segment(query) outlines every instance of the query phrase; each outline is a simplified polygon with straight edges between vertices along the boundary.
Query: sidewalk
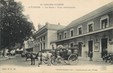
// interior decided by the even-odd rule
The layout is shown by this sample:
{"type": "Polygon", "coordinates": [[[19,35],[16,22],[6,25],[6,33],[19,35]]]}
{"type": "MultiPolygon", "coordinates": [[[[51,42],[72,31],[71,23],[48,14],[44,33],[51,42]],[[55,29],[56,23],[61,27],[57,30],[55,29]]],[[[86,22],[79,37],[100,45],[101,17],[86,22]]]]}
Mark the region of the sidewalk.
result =
{"type": "Polygon", "coordinates": [[[79,57],[79,64],[77,65],[113,65],[111,63],[107,62],[105,62],[101,60],[97,61],[99,60],[95,61],[89,61],[89,58],[87,58],[79,57]]]}

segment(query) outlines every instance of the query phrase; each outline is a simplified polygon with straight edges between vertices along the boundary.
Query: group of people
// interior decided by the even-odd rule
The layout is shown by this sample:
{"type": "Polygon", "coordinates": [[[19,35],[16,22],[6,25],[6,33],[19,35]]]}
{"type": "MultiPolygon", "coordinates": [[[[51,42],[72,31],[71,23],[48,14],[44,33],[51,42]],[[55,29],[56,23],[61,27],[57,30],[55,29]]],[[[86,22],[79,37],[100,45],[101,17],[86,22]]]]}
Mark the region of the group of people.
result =
{"type": "MultiPolygon", "coordinates": [[[[68,55],[72,54],[72,52],[77,55],[78,55],[78,50],[73,50],[73,51],[69,49],[62,49],[60,50],[56,50],[58,51],[53,50],[51,53],[50,51],[42,52],[41,51],[36,54],[35,55],[32,51],[31,56],[31,65],[35,65],[35,59],[39,60],[38,61],[38,66],[40,66],[45,58],[47,61],[47,65],[51,65],[51,61],[52,55],[56,57],[54,58],[63,57],[65,59],[67,56],[68,55]]],[[[92,61],[93,53],[92,51],[89,51],[89,57],[90,59],[88,60],[92,61]]],[[[107,50],[104,50],[102,54],[102,56],[107,55],[107,50]]]]}
{"type": "Polygon", "coordinates": [[[35,65],[35,59],[39,60],[38,61],[38,66],[40,66],[45,59],[47,63],[47,65],[51,65],[51,60],[53,55],[55,58],[54,59],[58,58],[59,57],[63,57],[65,59],[70,55],[73,53],[77,54],[78,56],[78,50],[73,50],[73,51],[70,49],[65,49],[55,50],[55,49],[51,51],[44,51],[46,52],[40,51],[36,54],[35,54],[32,52],[30,53],[31,57],[31,65],[35,65]]]}
{"type": "Polygon", "coordinates": [[[39,60],[38,61],[38,65],[39,67],[42,63],[44,59],[45,60],[46,58],[47,64],[47,65],[51,65],[51,59],[52,53],[51,53],[48,51],[44,52],[39,52],[36,54],[32,52],[30,53],[31,59],[31,65],[35,65],[35,59],[39,60]]]}
{"type": "Polygon", "coordinates": [[[76,49],[57,49],[53,51],[52,54],[53,56],[54,54],[55,58],[62,57],[65,59],[68,57],[70,56],[68,55],[74,54],[78,55],[78,50],[76,49]]]}

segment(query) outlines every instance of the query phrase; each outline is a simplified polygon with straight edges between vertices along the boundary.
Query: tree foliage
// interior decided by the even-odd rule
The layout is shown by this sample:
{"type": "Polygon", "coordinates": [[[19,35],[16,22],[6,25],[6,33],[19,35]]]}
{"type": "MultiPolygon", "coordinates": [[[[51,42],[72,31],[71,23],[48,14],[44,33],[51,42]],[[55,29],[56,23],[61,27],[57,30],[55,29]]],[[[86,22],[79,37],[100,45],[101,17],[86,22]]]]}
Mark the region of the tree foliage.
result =
{"type": "Polygon", "coordinates": [[[0,21],[0,33],[1,37],[0,41],[1,43],[1,47],[2,49],[6,48],[10,48],[13,47],[18,43],[23,44],[24,40],[29,39],[27,38],[31,37],[32,33],[33,28],[34,30],[33,23],[27,20],[29,19],[22,13],[23,11],[23,7],[21,3],[17,2],[16,2],[13,0],[8,0],[8,2],[4,1],[5,0],[0,0],[0,2],[2,5],[0,8],[0,14],[1,12],[0,21]]]}

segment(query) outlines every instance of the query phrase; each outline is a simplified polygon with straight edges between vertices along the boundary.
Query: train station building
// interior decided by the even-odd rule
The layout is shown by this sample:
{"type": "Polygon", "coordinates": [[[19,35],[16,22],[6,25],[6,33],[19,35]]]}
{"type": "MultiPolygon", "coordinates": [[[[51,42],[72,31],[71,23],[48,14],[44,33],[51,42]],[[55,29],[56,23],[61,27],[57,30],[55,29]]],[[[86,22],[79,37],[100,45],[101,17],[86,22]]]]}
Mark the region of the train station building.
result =
{"type": "Polygon", "coordinates": [[[88,14],[81,17],[73,21],[68,25],[64,28],[60,30],[57,31],[57,40],[51,42],[52,44],[56,44],[56,46],[61,45],[63,45],[65,47],[75,47],[75,45],[78,45],[79,49],[79,56],[84,57],[88,57],[88,54],[91,50],[93,53],[93,60],[100,60],[102,56],[102,52],[106,49],[107,49],[108,53],[113,53],[113,2],[111,3],[110,3],[96,10],[91,12],[92,13],[88,13],[88,14]]]}
{"type": "Polygon", "coordinates": [[[63,28],[65,26],[61,26],[60,23],[56,24],[51,24],[47,22],[44,26],[40,24],[38,26],[38,30],[34,35],[35,38],[34,43],[33,51],[36,52],[46,49],[52,49],[54,45],[54,48],[56,48],[56,45],[51,44],[53,45],[50,44],[50,43],[55,40],[57,40],[57,31],[63,28]]]}
{"type": "Polygon", "coordinates": [[[77,45],[78,45],[79,55],[81,57],[88,58],[88,54],[89,52],[93,52],[93,60],[96,61],[101,60],[102,58],[102,54],[105,49],[109,52],[107,53],[113,53],[113,2],[110,3],[95,10],[75,20],[74,20],[68,25],[64,27],[59,24],[52,24],[46,23],[46,25],[42,27],[39,26],[39,30],[35,33],[34,47],[33,51],[36,52],[45,49],[50,49],[55,48],[59,45],[61,45],[66,48],[73,48],[77,45]]]}

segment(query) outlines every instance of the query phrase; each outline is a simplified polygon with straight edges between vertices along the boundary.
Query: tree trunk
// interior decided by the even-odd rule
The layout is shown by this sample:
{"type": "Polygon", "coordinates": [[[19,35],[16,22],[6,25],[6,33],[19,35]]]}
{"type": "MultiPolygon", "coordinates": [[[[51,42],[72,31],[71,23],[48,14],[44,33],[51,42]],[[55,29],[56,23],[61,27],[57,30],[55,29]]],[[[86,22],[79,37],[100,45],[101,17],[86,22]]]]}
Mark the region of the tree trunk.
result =
{"type": "Polygon", "coordinates": [[[3,49],[3,54],[2,54],[4,58],[6,55],[6,49],[3,49]]]}

